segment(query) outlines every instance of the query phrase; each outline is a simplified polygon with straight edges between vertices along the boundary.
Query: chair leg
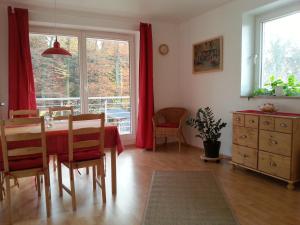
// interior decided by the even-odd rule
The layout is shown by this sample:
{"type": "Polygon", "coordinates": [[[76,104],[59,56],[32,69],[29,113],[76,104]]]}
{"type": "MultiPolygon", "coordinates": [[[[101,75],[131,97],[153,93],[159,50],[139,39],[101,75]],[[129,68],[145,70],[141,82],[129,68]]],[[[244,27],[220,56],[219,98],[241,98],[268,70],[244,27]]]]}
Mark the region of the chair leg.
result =
{"type": "Polygon", "coordinates": [[[6,206],[8,213],[8,223],[11,224],[12,224],[12,217],[11,202],[10,184],[10,178],[8,177],[5,178],[6,188],[7,197],[6,201],[7,207],[6,206]]]}
{"type": "Polygon", "coordinates": [[[86,174],[89,175],[89,167],[86,167],[86,174]]]}
{"type": "Polygon", "coordinates": [[[93,173],[93,189],[95,192],[96,188],[96,166],[94,166],[92,167],[93,171],[92,170],[93,173]]]}
{"type": "Polygon", "coordinates": [[[73,166],[71,163],[69,167],[70,179],[70,186],[71,190],[72,202],[73,211],[76,211],[76,200],[75,191],[74,176],[73,166]]]}
{"type": "Polygon", "coordinates": [[[181,137],[179,133],[178,136],[178,140],[179,148],[179,152],[181,152],[181,137]]]}
{"type": "Polygon", "coordinates": [[[103,203],[106,203],[106,190],[105,175],[104,166],[104,162],[103,158],[101,158],[99,167],[100,167],[101,184],[102,193],[102,197],[103,203]]]}
{"type": "Polygon", "coordinates": [[[57,156],[55,155],[53,155],[53,170],[56,171],[56,166],[57,156]]]}
{"type": "Polygon", "coordinates": [[[59,188],[59,196],[63,196],[62,180],[62,171],[61,162],[57,161],[58,178],[59,188]]]}
{"type": "Polygon", "coordinates": [[[0,172],[0,201],[3,201],[4,196],[3,195],[3,188],[5,187],[2,186],[3,182],[3,174],[4,173],[0,172]]]}
{"type": "Polygon", "coordinates": [[[154,133],[153,135],[153,152],[157,151],[156,150],[156,138],[154,133]]]}
{"type": "Polygon", "coordinates": [[[40,179],[40,175],[37,175],[36,178],[36,182],[38,194],[39,198],[41,196],[41,192],[40,179]]]}
{"type": "Polygon", "coordinates": [[[183,141],[184,144],[187,144],[187,142],[182,130],[180,131],[183,141]]]}
{"type": "Polygon", "coordinates": [[[50,190],[50,182],[49,169],[47,169],[44,175],[44,177],[45,183],[44,181],[45,189],[45,195],[46,205],[47,217],[50,217],[51,215],[50,199],[51,195],[50,190]]]}

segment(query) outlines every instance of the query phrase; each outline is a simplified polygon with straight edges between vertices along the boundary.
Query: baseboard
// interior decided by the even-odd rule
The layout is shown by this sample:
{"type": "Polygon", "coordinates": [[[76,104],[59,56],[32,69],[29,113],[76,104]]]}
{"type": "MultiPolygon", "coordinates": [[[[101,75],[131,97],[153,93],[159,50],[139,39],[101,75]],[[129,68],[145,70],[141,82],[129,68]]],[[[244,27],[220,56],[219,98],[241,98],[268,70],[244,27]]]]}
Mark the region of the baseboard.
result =
{"type": "MultiPolygon", "coordinates": [[[[223,159],[228,160],[232,160],[232,156],[227,155],[221,152],[220,155],[223,159]]],[[[188,144],[187,142],[186,146],[198,149],[202,151],[203,153],[204,151],[205,150],[201,147],[192,145],[193,144],[188,144]]]]}
{"type": "Polygon", "coordinates": [[[126,144],[124,145],[125,149],[133,148],[137,148],[135,143],[128,143],[130,144],[126,144]]]}

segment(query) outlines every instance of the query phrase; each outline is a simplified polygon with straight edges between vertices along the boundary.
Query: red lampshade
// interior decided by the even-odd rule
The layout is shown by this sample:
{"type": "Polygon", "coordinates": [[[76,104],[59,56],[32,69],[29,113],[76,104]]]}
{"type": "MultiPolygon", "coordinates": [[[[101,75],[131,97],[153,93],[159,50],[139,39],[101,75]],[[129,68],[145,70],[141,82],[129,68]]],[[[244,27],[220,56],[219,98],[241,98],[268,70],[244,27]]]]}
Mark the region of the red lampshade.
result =
{"type": "Polygon", "coordinates": [[[69,52],[63,48],[60,47],[60,43],[57,41],[57,37],[54,43],[52,48],[49,48],[45,50],[42,54],[43,57],[47,57],[50,58],[54,56],[54,55],[71,56],[72,56],[70,52],[69,52]]]}

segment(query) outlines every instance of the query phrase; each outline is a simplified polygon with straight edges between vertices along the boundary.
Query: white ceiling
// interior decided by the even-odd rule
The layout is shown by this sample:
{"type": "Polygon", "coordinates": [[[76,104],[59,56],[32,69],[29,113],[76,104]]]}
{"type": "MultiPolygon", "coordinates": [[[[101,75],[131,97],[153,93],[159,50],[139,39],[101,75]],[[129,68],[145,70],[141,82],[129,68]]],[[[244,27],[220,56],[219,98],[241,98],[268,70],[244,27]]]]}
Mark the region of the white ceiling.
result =
{"type": "MultiPolygon", "coordinates": [[[[96,13],[103,15],[117,16],[135,18],[140,18],[157,20],[179,22],[192,18],[228,2],[233,0],[57,0],[57,8],[60,9],[85,12],[96,13]]],[[[30,6],[39,7],[54,8],[54,0],[8,0],[5,2],[16,3],[30,6]]]]}

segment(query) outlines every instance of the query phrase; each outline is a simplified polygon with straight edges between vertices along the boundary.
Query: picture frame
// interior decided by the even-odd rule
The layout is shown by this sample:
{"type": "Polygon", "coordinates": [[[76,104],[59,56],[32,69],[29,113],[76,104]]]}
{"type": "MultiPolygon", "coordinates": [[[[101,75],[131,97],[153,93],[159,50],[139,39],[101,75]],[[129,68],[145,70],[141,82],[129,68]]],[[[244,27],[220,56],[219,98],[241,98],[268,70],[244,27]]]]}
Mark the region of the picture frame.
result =
{"type": "Polygon", "coordinates": [[[222,71],[223,69],[223,36],[217,36],[219,37],[212,38],[193,45],[193,74],[212,72],[222,71]]]}

